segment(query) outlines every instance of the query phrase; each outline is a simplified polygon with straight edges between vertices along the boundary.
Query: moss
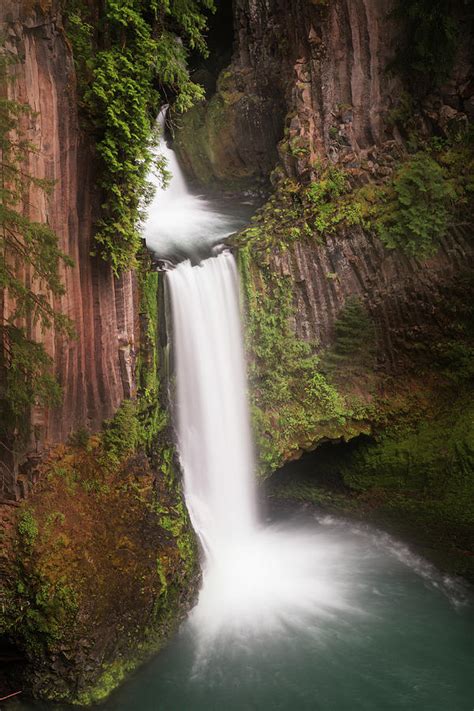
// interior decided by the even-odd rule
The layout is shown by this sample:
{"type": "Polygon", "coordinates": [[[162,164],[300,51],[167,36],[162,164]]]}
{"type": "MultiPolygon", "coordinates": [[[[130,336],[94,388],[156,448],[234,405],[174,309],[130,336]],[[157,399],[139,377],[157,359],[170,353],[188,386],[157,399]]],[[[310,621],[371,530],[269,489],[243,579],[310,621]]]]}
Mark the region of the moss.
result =
{"type": "Polygon", "coordinates": [[[442,522],[453,532],[460,526],[471,527],[474,523],[474,408],[470,399],[458,399],[453,407],[437,413],[435,417],[418,423],[414,426],[393,432],[387,429],[375,444],[367,444],[357,450],[351,458],[350,466],[344,468],[344,483],[355,491],[363,493],[378,490],[386,495],[385,506],[416,515],[421,520],[442,522]]]}
{"type": "Polygon", "coordinates": [[[83,706],[89,706],[102,701],[107,698],[110,694],[126,677],[137,666],[131,662],[122,660],[118,660],[105,666],[100,679],[93,687],[82,693],[77,697],[76,704],[83,706]]]}
{"type": "Polygon", "coordinates": [[[464,395],[450,400],[446,397],[435,407],[417,414],[410,410],[407,417],[388,423],[374,438],[360,438],[347,445],[325,445],[304,462],[275,475],[270,484],[270,494],[277,499],[311,502],[327,510],[356,516],[388,528],[421,548],[424,554],[447,570],[474,580],[474,547],[472,536],[474,521],[474,409],[472,397],[464,395]]]}
{"type": "Polygon", "coordinates": [[[29,508],[24,508],[18,518],[18,535],[26,547],[30,548],[33,546],[38,535],[38,528],[36,520],[31,509],[29,508]]]}
{"type": "Polygon", "coordinates": [[[112,419],[104,423],[104,431],[102,437],[103,450],[107,457],[115,461],[119,461],[128,455],[132,454],[142,442],[143,437],[139,421],[137,417],[137,411],[138,407],[136,402],[129,400],[125,400],[121,405],[112,419]]]}
{"type": "Polygon", "coordinates": [[[267,474],[303,449],[313,448],[319,440],[326,438],[349,438],[368,429],[366,406],[343,393],[329,381],[323,370],[313,345],[296,337],[291,323],[294,316],[291,279],[276,273],[271,269],[267,255],[265,223],[246,231],[240,239],[238,258],[246,305],[246,339],[249,356],[249,372],[252,413],[262,473],[267,474]],[[259,254],[254,253],[256,246],[264,250],[259,254]]]}

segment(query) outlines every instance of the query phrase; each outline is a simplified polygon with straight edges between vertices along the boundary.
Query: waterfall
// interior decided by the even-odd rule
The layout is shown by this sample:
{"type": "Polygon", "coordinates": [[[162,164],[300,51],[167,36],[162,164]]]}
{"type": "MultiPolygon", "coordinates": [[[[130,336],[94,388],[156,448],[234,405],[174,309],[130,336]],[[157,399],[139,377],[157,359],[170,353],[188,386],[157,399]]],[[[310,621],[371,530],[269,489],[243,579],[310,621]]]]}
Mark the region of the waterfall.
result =
{"type": "MultiPolygon", "coordinates": [[[[334,610],[348,609],[341,577],[340,555],[342,547],[313,527],[285,529],[263,523],[258,516],[254,475],[254,462],[246,383],[246,371],[240,315],[238,276],[234,259],[229,250],[211,257],[211,245],[224,241],[235,225],[235,215],[224,214],[214,209],[211,203],[189,191],[173,152],[162,142],[157,151],[166,157],[174,175],[168,189],[158,189],[145,226],[146,243],[161,257],[188,257],[166,272],[166,283],[171,303],[173,348],[176,380],[174,410],[179,455],[184,475],[184,493],[191,520],[202,546],[203,584],[197,605],[191,613],[189,624],[207,651],[211,642],[230,632],[239,637],[304,627],[310,630],[334,610]],[[200,261],[195,256],[207,252],[208,258],[200,261]]],[[[163,128],[164,113],[158,118],[163,128]]]]}
{"type": "Polygon", "coordinates": [[[227,555],[229,545],[250,537],[256,529],[256,514],[251,437],[246,397],[245,368],[240,321],[238,283],[234,259],[228,251],[205,261],[193,268],[188,260],[166,273],[172,307],[175,362],[177,379],[176,408],[179,453],[184,473],[185,494],[193,525],[199,537],[208,559],[218,560],[220,555],[227,555]]]}
{"type": "Polygon", "coordinates": [[[195,261],[210,253],[210,248],[215,244],[224,240],[240,226],[241,218],[235,208],[224,212],[215,208],[211,202],[192,192],[188,187],[174,151],[169,148],[164,138],[167,106],[161,111],[157,120],[157,129],[162,138],[154,152],[155,161],[164,161],[171,178],[167,187],[163,188],[161,179],[154,170],[149,173],[149,180],[155,188],[154,197],[147,210],[147,216],[143,226],[143,233],[149,248],[161,257],[177,262],[189,256],[195,261]]]}
{"type": "Polygon", "coordinates": [[[288,625],[314,628],[315,622],[331,610],[346,608],[337,583],[340,548],[311,529],[284,530],[263,524],[257,513],[253,452],[246,392],[245,364],[240,318],[238,279],[234,259],[229,251],[193,267],[188,259],[166,273],[172,309],[174,357],[176,376],[175,416],[179,454],[184,474],[184,493],[191,520],[203,548],[203,584],[198,603],[189,620],[202,647],[198,659],[207,658],[211,643],[229,633],[239,638],[283,631],[288,625]]]}

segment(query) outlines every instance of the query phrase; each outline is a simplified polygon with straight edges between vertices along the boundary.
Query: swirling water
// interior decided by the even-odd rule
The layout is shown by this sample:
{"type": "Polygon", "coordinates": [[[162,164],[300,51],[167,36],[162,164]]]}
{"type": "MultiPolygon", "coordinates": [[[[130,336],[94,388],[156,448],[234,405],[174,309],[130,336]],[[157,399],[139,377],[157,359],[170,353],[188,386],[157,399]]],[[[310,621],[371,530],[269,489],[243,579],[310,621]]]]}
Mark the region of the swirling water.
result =
{"type": "Polygon", "coordinates": [[[458,584],[438,573],[432,566],[383,533],[330,517],[311,517],[266,525],[250,551],[228,561],[228,572],[206,581],[197,606],[170,645],[111,698],[105,708],[120,711],[228,710],[289,711],[470,711],[473,703],[473,610],[466,593],[458,584]]]}

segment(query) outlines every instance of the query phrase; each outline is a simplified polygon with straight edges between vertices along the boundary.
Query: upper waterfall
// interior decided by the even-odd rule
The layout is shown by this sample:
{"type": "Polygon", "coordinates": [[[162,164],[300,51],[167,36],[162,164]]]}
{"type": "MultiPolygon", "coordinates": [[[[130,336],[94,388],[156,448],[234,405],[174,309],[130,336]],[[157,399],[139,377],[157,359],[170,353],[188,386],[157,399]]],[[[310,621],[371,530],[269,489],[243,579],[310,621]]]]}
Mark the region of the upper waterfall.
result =
{"type": "Polygon", "coordinates": [[[212,246],[225,239],[242,225],[242,212],[249,212],[240,205],[225,203],[216,204],[191,191],[187,185],[186,180],[175,153],[167,144],[165,137],[165,128],[167,109],[166,105],[161,111],[157,120],[157,128],[161,137],[154,151],[155,160],[165,160],[170,179],[167,185],[163,185],[161,178],[152,170],[148,176],[155,189],[154,197],[147,209],[147,217],[143,227],[143,233],[148,247],[160,257],[177,262],[187,257],[197,260],[210,255],[212,246]]]}

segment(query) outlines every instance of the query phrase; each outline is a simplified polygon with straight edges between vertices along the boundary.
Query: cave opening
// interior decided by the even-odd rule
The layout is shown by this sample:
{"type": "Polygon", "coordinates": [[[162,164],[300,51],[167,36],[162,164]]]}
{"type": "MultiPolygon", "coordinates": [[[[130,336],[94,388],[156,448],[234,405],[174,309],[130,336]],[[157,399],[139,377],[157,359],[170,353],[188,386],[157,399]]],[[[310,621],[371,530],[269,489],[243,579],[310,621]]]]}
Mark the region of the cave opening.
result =
{"type": "Polygon", "coordinates": [[[373,438],[365,434],[361,434],[348,441],[339,440],[323,442],[316,449],[303,453],[300,458],[288,462],[272,474],[268,482],[268,491],[270,495],[279,489],[286,488],[289,484],[293,488],[308,485],[336,493],[351,494],[351,489],[344,483],[343,468],[348,465],[355,452],[361,447],[374,442],[373,438]]]}
{"type": "Polygon", "coordinates": [[[23,651],[6,635],[0,635],[0,697],[4,697],[8,695],[22,690],[23,682],[23,676],[27,660],[23,651]]]}

